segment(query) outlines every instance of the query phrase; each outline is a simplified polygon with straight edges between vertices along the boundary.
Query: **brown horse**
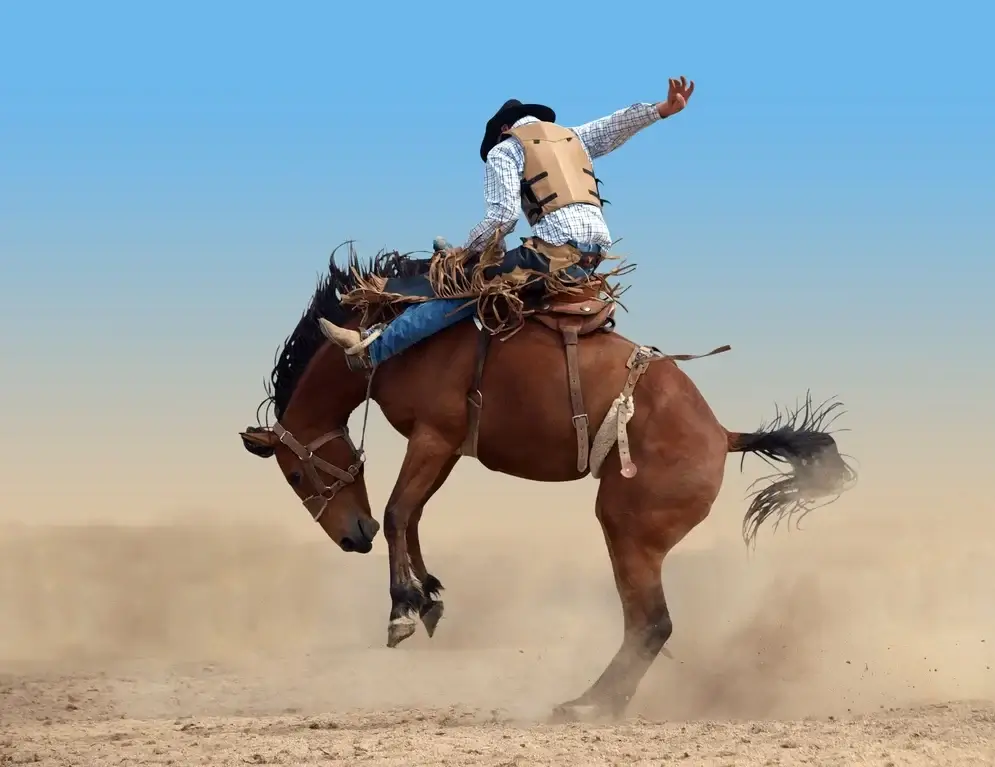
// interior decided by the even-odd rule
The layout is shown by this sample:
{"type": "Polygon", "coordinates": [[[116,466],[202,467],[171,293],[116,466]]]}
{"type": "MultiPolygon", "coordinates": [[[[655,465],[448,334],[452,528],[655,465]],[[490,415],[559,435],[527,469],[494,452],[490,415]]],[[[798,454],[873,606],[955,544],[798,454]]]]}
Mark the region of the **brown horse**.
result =
{"type": "Polygon", "coordinates": [[[352,441],[346,425],[352,412],[373,398],[392,426],[408,440],[406,454],[385,511],[383,525],[389,556],[391,605],[387,645],[394,646],[414,632],[417,613],[431,637],[442,614],[441,583],[425,566],[417,529],[425,504],[446,480],[461,455],[472,454],[493,471],[542,482],[574,481],[588,474],[586,423],[601,424],[624,389],[631,390],[634,409],[625,429],[613,429],[602,464],[595,511],[602,528],[624,614],[622,645],[604,672],[582,696],[556,708],[561,717],[620,716],[673,630],[660,578],[664,556],[707,516],[720,490],[727,454],[752,452],[787,465],[788,471],[773,478],[756,494],[743,520],[743,535],[750,543],[763,521],[807,513],[817,499],[837,496],[854,477],[825,426],[840,404],[805,408],[752,433],[729,432],[722,426],[697,388],[671,358],[658,356],[648,361],[637,345],[614,332],[606,332],[604,303],[592,305],[599,318],[578,317],[581,311],[552,307],[507,340],[487,343],[488,334],[466,320],[386,361],[375,372],[351,370],[342,349],[326,339],[322,319],[357,328],[361,317],[339,299],[372,273],[390,277],[426,267],[400,257],[363,266],[352,257],[346,270],[336,267],[333,253],[328,276],[321,280],[306,312],[284,346],[271,377],[270,397],[262,404],[273,406],[276,424],[249,428],[240,434],[247,451],[262,457],[275,456],[283,475],[326,534],[345,551],[369,552],[380,526],[372,517],[363,475],[364,449],[352,441]]]}

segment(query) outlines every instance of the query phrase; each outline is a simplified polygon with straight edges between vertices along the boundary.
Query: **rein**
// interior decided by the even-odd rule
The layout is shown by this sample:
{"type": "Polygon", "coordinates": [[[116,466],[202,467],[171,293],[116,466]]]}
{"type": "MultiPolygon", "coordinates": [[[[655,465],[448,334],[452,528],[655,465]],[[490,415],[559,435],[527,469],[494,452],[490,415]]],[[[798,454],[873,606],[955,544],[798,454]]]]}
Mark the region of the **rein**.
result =
{"type": "Polygon", "coordinates": [[[303,500],[303,504],[316,522],[320,520],[329,503],[342,488],[353,483],[361,471],[366,459],[364,446],[367,427],[374,371],[370,371],[364,403],[364,411],[360,443],[357,448],[350,435],[347,425],[325,433],[306,445],[297,440],[279,421],[274,422],[272,430],[287,447],[301,460],[304,471],[311,483],[314,492],[303,500]],[[316,454],[316,450],[335,439],[344,439],[350,449],[353,457],[353,462],[347,469],[343,469],[325,460],[316,454]],[[331,485],[327,485],[319,472],[323,472],[336,479],[331,485]]]}

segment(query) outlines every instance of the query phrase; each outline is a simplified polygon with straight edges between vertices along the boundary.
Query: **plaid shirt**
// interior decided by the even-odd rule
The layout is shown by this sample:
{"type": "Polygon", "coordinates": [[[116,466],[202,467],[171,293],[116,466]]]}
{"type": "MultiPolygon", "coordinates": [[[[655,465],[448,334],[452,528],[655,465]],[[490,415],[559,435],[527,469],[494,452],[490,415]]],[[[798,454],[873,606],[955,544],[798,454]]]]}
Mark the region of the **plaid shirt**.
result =
{"type": "MultiPolygon", "coordinates": [[[[485,197],[487,208],[486,216],[469,234],[464,246],[472,252],[481,252],[499,231],[503,238],[515,229],[522,209],[521,184],[523,177],[525,156],[523,147],[517,139],[512,137],[498,143],[487,155],[485,170],[485,197]]],[[[638,103],[572,129],[592,161],[618,148],[639,131],[661,118],[654,104],[638,103]]],[[[538,221],[533,230],[536,236],[554,245],[560,245],[571,239],[582,244],[596,244],[607,250],[611,247],[612,241],[600,208],[590,204],[574,203],[551,212],[538,221]]],[[[529,115],[514,123],[514,128],[537,120],[529,115]]]]}

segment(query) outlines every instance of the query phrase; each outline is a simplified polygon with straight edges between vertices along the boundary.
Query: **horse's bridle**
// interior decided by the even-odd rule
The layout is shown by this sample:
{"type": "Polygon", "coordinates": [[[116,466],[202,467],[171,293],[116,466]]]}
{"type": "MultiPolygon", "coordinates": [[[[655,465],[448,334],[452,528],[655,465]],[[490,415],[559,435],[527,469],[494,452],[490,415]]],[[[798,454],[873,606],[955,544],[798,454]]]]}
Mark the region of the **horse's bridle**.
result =
{"type": "Polygon", "coordinates": [[[303,504],[316,522],[320,520],[330,502],[338,491],[355,481],[365,462],[366,457],[364,447],[375,370],[368,372],[360,446],[356,446],[351,437],[347,425],[326,433],[305,445],[295,438],[279,421],[275,421],[271,430],[301,461],[305,473],[311,482],[314,492],[303,500],[303,504]],[[315,451],[332,440],[342,438],[352,451],[353,463],[344,470],[315,455],[315,451]],[[319,473],[319,469],[337,480],[331,485],[326,485],[319,473]]]}
{"type": "Polygon", "coordinates": [[[300,442],[278,422],[274,422],[272,429],[282,443],[288,447],[301,461],[304,471],[312,485],[314,492],[303,500],[303,504],[315,521],[320,520],[328,504],[339,490],[355,481],[365,461],[365,453],[362,447],[357,448],[350,436],[346,426],[326,433],[305,445],[300,442]],[[316,455],[315,451],[330,441],[341,438],[345,440],[352,453],[354,461],[345,471],[316,455]],[[337,479],[332,485],[326,485],[318,470],[337,479]]]}

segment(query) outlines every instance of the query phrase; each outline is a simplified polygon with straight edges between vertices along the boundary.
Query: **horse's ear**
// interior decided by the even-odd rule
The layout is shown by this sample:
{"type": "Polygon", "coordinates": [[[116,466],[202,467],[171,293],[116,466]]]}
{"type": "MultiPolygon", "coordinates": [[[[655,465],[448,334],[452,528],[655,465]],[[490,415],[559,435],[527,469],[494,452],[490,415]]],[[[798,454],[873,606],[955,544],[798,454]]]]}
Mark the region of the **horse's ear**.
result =
{"type": "Polygon", "coordinates": [[[276,445],[279,441],[278,437],[271,430],[264,427],[255,427],[249,426],[244,432],[240,432],[240,436],[245,449],[252,454],[262,458],[268,458],[274,455],[276,445]]]}

